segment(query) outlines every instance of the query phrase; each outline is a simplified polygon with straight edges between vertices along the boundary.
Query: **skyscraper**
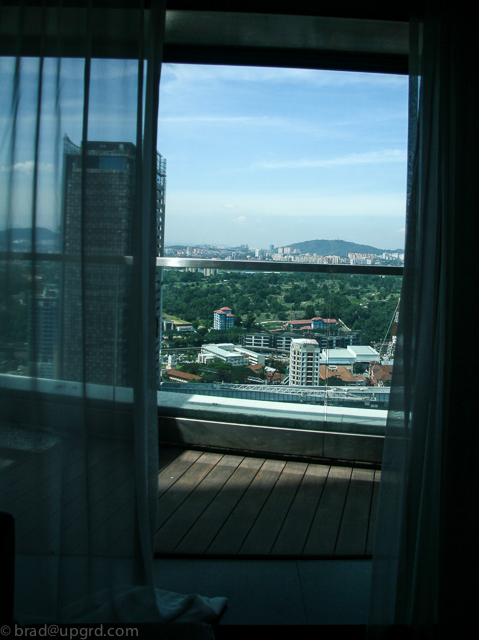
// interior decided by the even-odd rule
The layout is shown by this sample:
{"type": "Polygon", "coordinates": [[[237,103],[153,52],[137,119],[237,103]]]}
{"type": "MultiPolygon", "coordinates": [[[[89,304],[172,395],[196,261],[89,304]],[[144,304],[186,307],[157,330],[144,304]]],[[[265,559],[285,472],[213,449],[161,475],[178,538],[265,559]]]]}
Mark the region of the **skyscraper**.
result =
{"type": "Polygon", "coordinates": [[[59,315],[58,285],[45,285],[41,294],[33,296],[30,301],[28,329],[28,366],[31,374],[43,378],[58,378],[59,315]]]}
{"type": "MultiPolygon", "coordinates": [[[[67,380],[81,380],[84,367],[85,380],[91,383],[120,386],[131,386],[132,358],[129,335],[133,328],[134,309],[132,302],[131,268],[120,260],[133,254],[132,235],[134,231],[136,148],[132,143],[110,142],[88,142],[86,152],[85,200],[82,214],[82,147],[76,146],[65,135],[64,148],[62,210],[63,253],[67,256],[83,253],[92,257],[92,262],[83,262],[83,271],[79,262],[64,262],[61,289],[61,321],[60,376],[67,380]]],[[[157,154],[157,255],[162,254],[164,243],[164,229],[166,160],[157,154]]],[[[159,286],[157,286],[156,307],[157,319],[161,311],[159,286]]]]}

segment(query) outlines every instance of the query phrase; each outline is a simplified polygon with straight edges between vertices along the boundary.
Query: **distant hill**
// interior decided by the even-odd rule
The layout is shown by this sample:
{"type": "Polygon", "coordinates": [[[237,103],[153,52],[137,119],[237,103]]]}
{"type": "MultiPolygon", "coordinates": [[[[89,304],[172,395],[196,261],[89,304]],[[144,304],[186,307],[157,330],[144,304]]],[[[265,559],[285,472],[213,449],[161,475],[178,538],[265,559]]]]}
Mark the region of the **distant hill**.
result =
{"type": "MultiPolygon", "coordinates": [[[[10,231],[12,241],[25,241],[29,242],[31,239],[31,228],[12,228],[10,231]]],[[[46,228],[38,227],[36,230],[36,236],[39,241],[56,241],[60,233],[46,228]]],[[[0,230],[0,243],[5,243],[7,236],[7,230],[0,230]]]]}
{"type": "MultiPolygon", "coordinates": [[[[31,228],[13,228],[8,232],[4,229],[0,230],[0,248],[7,249],[8,234],[10,232],[11,250],[16,251],[29,251],[31,248],[31,228]]],[[[60,233],[46,228],[38,227],[36,230],[36,242],[37,250],[48,252],[54,251],[58,251],[60,246],[60,233]]]]}
{"type": "Polygon", "coordinates": [[[378,255],[386,251],[399,252],[405,251],[400,249],[391,250],[379,249],[368,245],[358,244],[341,240],[311,240],[288,245],[292,251],[297,248],[300,253],[304,254],[331,255],[336,255],[342,257],[347,257],[348,253],[366,253],[378,255]]]}

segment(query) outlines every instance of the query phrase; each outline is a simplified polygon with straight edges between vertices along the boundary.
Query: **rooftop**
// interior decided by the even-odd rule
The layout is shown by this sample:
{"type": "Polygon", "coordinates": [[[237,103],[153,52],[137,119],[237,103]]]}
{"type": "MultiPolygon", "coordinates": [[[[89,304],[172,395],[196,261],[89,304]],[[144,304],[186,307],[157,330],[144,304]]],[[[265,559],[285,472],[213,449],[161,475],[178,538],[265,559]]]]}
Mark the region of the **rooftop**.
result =
{"type": "Polygon", "coordinates": [[[311,320],[305,319],[301,320],[290,320],[285,323],[294,326],[298,326],[308,324],[312,323],[311,322],[311,320]]]}
{"type": "Polygon", "coordinates": [[[193,374],[178,370],[174,369],[171,369],[166,371],[167,375],[173,378],[176,378],[181,379],[187,381],[196,380],[200,381],[201,377],[193,374]]]}

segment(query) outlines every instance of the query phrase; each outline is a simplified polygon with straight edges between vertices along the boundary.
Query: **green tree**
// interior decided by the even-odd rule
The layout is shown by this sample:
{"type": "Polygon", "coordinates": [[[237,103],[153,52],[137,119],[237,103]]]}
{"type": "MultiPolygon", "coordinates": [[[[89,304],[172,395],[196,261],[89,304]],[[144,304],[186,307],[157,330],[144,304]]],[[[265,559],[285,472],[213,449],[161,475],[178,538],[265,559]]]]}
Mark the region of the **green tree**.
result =
{"type": "Polygon", "coordinates": [[[305,306],[304,311],[304,319],[310,319],[317,316],[316,315],[315,310],[313,304],[309,304],[305,306]]]}

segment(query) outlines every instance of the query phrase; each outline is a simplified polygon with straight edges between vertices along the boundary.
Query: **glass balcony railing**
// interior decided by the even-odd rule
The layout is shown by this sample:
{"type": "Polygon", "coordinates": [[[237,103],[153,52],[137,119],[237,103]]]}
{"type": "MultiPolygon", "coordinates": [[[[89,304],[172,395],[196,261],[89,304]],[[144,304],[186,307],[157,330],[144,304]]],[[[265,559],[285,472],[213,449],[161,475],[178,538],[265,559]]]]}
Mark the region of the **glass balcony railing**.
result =
{"type": "Polygon", "coordinates": [[[394,338],[401,283],[402,267],[303,264],[263,262],[220,261],[164,258],[157,261],[162,268],[161,378],[158,397],[160,414],[171,421],[188,421],[188,434],[183,430],[181,438],[191,438],[194,419],[207,423],[210,430],[222,423],[223,434],[231,434],[232,425],[246,425],[272,429],[288,431],[285,441],[292,436],[291,431],[315,433],[323,432],[378,438],[384,436],[394,356],[394,338]]]}
{"type": "MultiPolygon", "coordinates": [[[[160,417],[160,439],[246,450],[270,448],[284,453],[325,455],[323,434],[348,436],[354,448],[384,436],[394,356],[394,337],[401,283],[401,267],[302,264],[158,258],[159,354],[158,408],[160,417]]],[[[2,292],[1,378],[12,377],[23,389],[30,378],[37,380],[36,389],[53,390],[55,381],[63,380],[63,393],[72,392],[83,364],[92,395],[99,399],[130,398],[128,333],[133,313],[127,302],[131,259],[99,259],[85,266],[86,287],[83,294],[87,309],[84,336],[77,325],[81,315],[81,289],[74,286],[79,277],[79,265],[59,254],[43,255],[35,262],[35,286],[32,282],[32,264],[27,255],[19,254],[19,259],[8,263],[10,287],[2,292]]]]}

